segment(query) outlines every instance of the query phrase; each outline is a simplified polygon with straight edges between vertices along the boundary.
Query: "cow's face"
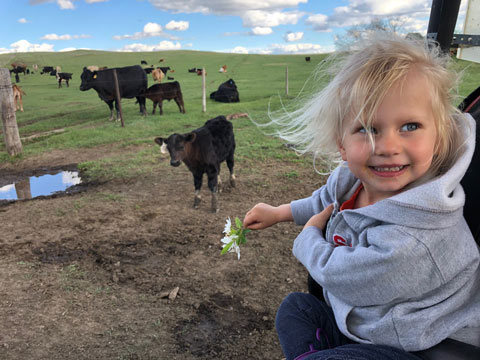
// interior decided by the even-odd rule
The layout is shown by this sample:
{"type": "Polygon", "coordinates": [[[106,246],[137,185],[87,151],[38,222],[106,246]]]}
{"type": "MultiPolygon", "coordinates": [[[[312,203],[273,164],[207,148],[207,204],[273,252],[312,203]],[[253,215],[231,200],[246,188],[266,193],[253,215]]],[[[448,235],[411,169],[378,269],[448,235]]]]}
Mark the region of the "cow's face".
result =
{"type": "Polygon", "coordinates": [[[85,66],[81,75],[81,80],[80,91],[84,91],[88,90],[93,87],[93,84],[97,76],[97,72],[95,71],[90,71],[85,66]]]}
{"type": "Polygon", "coordinates": [[[196,138],[196,133],[188,133],[186,134],[173,134],[166,138],[157,137],[155,140],[156,143],[161,146],[161,153],[170,153],[170,164],[175,167],[179,166],[184,159],[188,156],[190,145],[196,138]]]}

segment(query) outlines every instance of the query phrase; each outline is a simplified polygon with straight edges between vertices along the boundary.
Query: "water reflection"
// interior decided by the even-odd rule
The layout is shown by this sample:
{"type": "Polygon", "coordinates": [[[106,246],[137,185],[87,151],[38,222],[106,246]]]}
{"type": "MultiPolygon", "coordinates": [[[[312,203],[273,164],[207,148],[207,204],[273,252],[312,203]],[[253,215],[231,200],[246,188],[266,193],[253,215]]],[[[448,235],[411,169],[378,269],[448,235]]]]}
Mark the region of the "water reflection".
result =
{"type": "Polygon", "coordinates": [[[81,183],[81,179],[76,171],[62,171],[55,174],[48,174],[37,177],[33,176],[15,183],[4,186],[0,188],[0,200],[21,200],[34,198],[40,196],[47,196],[60,191],[65,191],[70,187],[81,183]]]}

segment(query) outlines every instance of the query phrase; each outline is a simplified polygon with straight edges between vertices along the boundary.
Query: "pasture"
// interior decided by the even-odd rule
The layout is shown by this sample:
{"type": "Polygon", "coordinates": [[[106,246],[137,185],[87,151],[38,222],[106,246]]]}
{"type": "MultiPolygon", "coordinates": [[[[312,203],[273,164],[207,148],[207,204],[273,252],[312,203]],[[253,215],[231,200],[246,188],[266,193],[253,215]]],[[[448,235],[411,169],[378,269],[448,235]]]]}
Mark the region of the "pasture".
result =
{"type": "MultiPolygon", "coordinates": [[[[174,169],[154,141],[155,137],[191,131],[215,116],[247,112],[256,122],[268,121],[267,108],[278,109],[283,101],[287,106],[319,86],[310,76],[323,55],[312,55],[308,64],[303,55],[248,55],[182,51],[135,53],[118,53],[81,50],[64,53],[0,54],[0,67],[8,68],[13,61],[40,65],[39,72],[20,77],[20,86],[26,94],[23,99],[24,112],[15,113],[24,150],[20,156],[10,159],[0,139],[0,181],[11,180],[44,169],[77,166],[85,183],[73,194],[20,201],[0,206],[3,227],[0,238],[0,352],[4,359],[281,359],[282,355],[274,327],[276,310],[284,297],[292,291],[306,291],[306,272],[291,254],[292,241],[301,229],[287,222],[259,232],[249,233],[239,261],[235,254],[220,255],[222,234],[226,218],[242,217],[255,204],[260,201],[277,205],[308,195],[326,180],[315,172],[310,158],[298,156],[275,137],[269,136],[245,117],[232,120],[237,145],[235,156],[236,189],[228,186],[228,171],[224,163],[221,177],[225,185],[219,196],[219,213],[210,212],[210,196],[205,179],[202,194],[203,201],[197,210],[192,208],[194,193],[192,176],[184,165],[174,169]],[[187,113],[181,115],[175,102],[164,102],[163,115],[151,115],[152,102],[147,99],[147,117],[142,116],[134,99],[122,99],[125,127],[108,120],[110,111],[94,90],[80,91],[80,74],[85,65],[116,67],[140,64],[142,59],[155,66],[169,66],[176,71],[166,74],[180,83],[187,113]],[[214,102],[207,96],[231,77],[237,83],[241,102],[229,104],[214,102]],[[69,87],[59,88],[54,76],[40,73],[41,66],[61,66],[63,72],[74,73],[69,87]],[[206,68],[207,112],[202,112],[202,77],[187,71],[192,67],[206,68]],[[289,96],[285,96],[285,65],[289,72],[289,96]],[[227,73],[217,72],[222,65],[227,65],[227,73]]],[[[465,71],[460,93],[463,98],[480,85],[480,65],[456,60],[455,66],[465,71]]],[[[148,74],[148,86],[154,85],[148,74]]]]}

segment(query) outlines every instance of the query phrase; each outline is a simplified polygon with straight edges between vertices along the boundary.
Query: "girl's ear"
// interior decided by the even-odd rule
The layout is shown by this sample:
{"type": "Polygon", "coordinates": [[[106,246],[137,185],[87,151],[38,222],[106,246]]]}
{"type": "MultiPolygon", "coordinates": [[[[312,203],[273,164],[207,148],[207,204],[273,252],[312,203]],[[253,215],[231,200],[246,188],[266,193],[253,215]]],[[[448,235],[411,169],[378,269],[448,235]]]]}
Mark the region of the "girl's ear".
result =
{"type": "Polygon", "coordinates": [[[342,140],[339,138],[338,137],[336,141],[338,149],[341,155],[343,161],[347,161],[347,156],[346,151],[342,143],[342,140]]]}

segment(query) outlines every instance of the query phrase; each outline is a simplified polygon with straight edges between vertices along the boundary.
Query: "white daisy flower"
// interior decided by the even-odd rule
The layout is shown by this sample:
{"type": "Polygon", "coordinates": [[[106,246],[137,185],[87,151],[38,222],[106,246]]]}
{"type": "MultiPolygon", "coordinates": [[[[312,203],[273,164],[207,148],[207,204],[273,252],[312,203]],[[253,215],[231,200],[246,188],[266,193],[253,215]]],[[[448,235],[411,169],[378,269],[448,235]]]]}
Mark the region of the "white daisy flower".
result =
{"type": "Polygon", "coordinates": [[[229,216],[226,221],[225,227],[223,233],[228,234],[226,235],[230,234],[231,230],[231,220],[229,216]]]}

